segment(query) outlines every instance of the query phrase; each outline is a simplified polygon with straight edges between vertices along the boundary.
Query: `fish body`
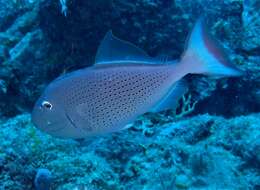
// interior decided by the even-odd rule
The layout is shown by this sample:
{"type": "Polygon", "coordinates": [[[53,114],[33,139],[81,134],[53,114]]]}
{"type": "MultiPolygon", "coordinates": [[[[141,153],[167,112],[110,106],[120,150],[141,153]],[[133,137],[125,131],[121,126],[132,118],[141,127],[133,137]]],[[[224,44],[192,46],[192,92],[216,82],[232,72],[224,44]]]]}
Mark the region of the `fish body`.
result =
{"type": "Polygon", "coordinates": [[[152,110],[159,111],[174,108],[178,99],[186,89],[185,83],[181,82],[181,78],[189,73],[199,73],[229,76],[236,76],[242,73],[228,62],[222,51],[216,48],[212,39],[208,38],[203,28],[202,22],[198,21],[194,28],[190,38],[186,52],[180,62],[172,61],[166,61],[162,63],[158,60],[150,57],[140,49],[128,42],[123,41],[113,36],[111,32],[106,35],[99,48],[96,58],[96,64],[91,67],[76,71],[65,75],[53,81],[46,89],[35,105],[32,115],[33,121],[38,128],[56,137],[69,138],[80,138],[112,132],[118,131],[124,129],[126,125],[134,121],[136,117],[144,113],[152,110]]]}
{"type": "MultiPolygon", "coordinates": [[[[92,67],[71,73],[63,78],[53,82],[38,101],[38,107],[46,99],[46,95],[52,97],[52,101],[63,107],[62,111],[69,122],[69,128],[75,129],[81,132],[82,137],[116,131],[130,123],[138,116],[152,109],[170,90],[175,82],[179,80],[184,73],[179,72],[174,75],[174,71],[177,69],[177,65],[164,65],[160,64],[148,65],[139,65],[126,64],[122,65],[109,65],[92,67]]],[[[72,134],[72,131],[68,130],[63,123],[61,126],[54,124],[49,131],[55,135],[56,131],[63,132],[63,136],[72,134]]]]}

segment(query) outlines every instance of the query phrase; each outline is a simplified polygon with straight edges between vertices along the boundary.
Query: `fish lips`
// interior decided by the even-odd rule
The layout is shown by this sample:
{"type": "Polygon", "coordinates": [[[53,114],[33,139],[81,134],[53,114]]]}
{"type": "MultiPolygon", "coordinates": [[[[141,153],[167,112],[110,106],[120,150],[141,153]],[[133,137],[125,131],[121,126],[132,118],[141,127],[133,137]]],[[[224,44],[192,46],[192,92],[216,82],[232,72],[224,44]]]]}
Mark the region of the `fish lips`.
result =
{"type": "Polygon", "coordinates": [[[55,133],[63,129],[65,127],[61,126],[59,128],[59,123],[61,122],[57,121],[50,121],[46,118],[42,118],[44,117],[44,111],[38,103],[37,102],[32,112],[32,117],[31,115],[32,122],[36,127],[42,131],[50,134],[55,135],[55,133]],[[57,126],[58,126],[58,127],[54,127],[57,126]]]}

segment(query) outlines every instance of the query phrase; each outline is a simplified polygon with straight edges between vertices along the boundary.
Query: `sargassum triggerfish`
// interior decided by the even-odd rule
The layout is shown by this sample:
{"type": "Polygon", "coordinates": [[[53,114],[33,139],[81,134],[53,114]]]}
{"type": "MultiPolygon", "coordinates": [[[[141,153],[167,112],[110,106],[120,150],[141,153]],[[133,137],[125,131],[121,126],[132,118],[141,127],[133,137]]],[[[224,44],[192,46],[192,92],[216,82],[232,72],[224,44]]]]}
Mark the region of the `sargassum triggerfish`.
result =
{"type": "Polygon", "coordinates": [[[160,111],[169,109],[174,107],[179,98],[186,89],[185,84],[181,79],[188,74],[200,74],[224,76],[239,76],[243,73],[233,65],[232,65],[224,52],[218,43],[211,36],[204,25],[201,18],[196,23],[187,42],[187,47],[180,61],[160,61],[159,59],[148,56],[143,50],[128,42],[118,39],[109,31],[105,36],[99,47],[94,65],[84,69],[72,72],[58,78],[49,84],[35,105],[32,114],[32,121],[39,129],[56,137],[67,138],[80,138],[112,132],[118,131],[125,128],[126,125],[132,122],[140,115],[150,111],[160,111]]]}

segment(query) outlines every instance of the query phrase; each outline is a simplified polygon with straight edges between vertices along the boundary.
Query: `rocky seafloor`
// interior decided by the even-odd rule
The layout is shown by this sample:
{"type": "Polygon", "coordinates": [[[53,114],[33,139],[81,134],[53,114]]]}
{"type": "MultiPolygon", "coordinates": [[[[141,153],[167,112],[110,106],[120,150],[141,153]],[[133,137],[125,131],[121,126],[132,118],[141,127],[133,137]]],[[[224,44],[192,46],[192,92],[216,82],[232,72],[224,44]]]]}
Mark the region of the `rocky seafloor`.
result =
{"type": "Polygon", "coordinates": [[[258,0],[191,0],[184,1],[176,0],[107,0],[86,1],[74,0],[0,0],[0,190],[68,190],[154,190],[197,189],[260,190],[260,43],[260,4],[258,0]],[[187,76],[186,79],[189,83],[188,97],[191,104],[196,103],[195,109],[187,115],[181,116],[181,104],[178,117],[172,113],[156,114],[149,114],[142,116],[127,130],[104,136],[80,140],[61,140],[42,133],[31,124],[30,112],[35,101],[48,83],[55,78],[64,73],[93,64],[95,53],[100,41],[108,30],[112,29],[114,34],[139,46],[153,56],[167,56],[171,59],[179,59],[183,51],[186,38],[194,23],[203,14],[211,32],[222,45],[234,64],[244,71],[243,77],[218,79],[201,76],[187,76]]]}
{"type": "Polygon", "coordinates": [[[148,190],[201,189],[220,189],[243,190],[248,189],[259,190],[260,186],[260,114],[255,114],[228,119],[205,114],[189,118],[183,118],[176,120],[172,117],[165,118],[159,115],[141,117],[130,129],[110,135],[92,138],[80,141],[68,140],[61,140],[42,133],[31,124],[30,114],[24,114],[1,123],[0,137],[2,141],[0,145],[0,189],[11,190],[34,189],[34,181],[38,167],[48,169],[52,174],[51,189],[64,190],[148,190]]]}

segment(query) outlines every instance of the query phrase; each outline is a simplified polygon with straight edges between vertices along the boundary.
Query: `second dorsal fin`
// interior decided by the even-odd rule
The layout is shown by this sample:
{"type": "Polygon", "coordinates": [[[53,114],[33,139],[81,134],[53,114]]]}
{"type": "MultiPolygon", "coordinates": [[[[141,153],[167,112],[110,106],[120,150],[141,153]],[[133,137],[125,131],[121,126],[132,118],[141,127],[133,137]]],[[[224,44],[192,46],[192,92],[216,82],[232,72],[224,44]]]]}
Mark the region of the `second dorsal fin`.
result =
{"type": "Polygon", "coordinates": [[[146,52],[134,45],[129,42],[120,39],[116,37],[112,34],[112,31],[108,31],[106,34],[99,47],[96,55],[95,62],[97,64],[101,64],[122,63],[127,63],[125,62],[134,63],[141,63],[139,62],[146,63],[153,63],[154,59],[148,56],[146,52]]]}

